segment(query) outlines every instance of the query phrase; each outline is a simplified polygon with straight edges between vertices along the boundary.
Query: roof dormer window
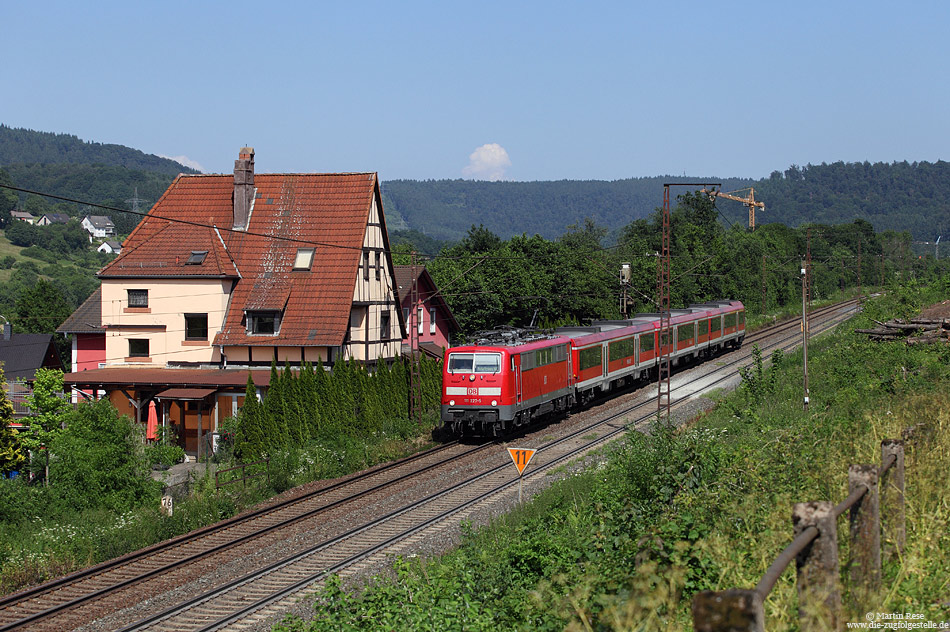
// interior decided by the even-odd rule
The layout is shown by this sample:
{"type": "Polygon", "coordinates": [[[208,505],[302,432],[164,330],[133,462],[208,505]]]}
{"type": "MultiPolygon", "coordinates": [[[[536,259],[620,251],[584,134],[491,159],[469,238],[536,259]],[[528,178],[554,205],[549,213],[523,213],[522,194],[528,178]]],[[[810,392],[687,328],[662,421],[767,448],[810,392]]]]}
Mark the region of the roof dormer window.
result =
{"type": "Polygon", "coordinates": [[[209,251],[191,251],[190,256],[186,262],[186,265],[201,265],[204,261],[209,251]]]}
{"type": "Polygon", "coordinates": [[[250,335],[275,335],[279,333],[281,317],[281,312],[274,310],[250,310],[246,311],[247,332],[250,335]]]}
{"type": "Polygon", "coordinates": [[[298,248],[293,266],[293,270],[310,270],[312,266],[315,249],[313,248],[298,248]]]}

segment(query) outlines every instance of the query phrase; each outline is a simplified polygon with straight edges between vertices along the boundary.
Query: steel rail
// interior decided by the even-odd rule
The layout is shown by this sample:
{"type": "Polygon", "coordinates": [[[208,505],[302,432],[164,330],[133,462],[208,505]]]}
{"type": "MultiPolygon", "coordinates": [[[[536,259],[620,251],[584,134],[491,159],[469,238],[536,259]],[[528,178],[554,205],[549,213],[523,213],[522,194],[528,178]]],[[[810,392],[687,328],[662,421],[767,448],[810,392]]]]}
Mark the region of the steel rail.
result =
{"type": "MultiPolygon", "coordinates": [[[[133,576],[33,613],[0,626],[0,632],[7,632],[77,607],[87,602],[199,560],[345,504],[450,462],[456,458],[489,448],[490,444],[483,444],[458,455],[437,462],[308,511],[277,522],[190,555],[139,573],[133,576]]],[[[63,578],[56,586],[44,585],[29,593],[17,593],[0,606],[4,609],[10,609],[31,599],[80,582],[165,551],[238,526],[254,519],[281,511],[302,503],[315,500],[328,493],[411,462],[425,456],[430,456],[459,443],[454,442],[438,448],[422,452],[329,486],[298,498],[288,500],[234,519],[193,532],[161,547],[154,547],[127,558],[119,558],[107,567],[98,566],[63,578]]]]}
{"type": "Polygon", "coordinates": [[[69,574],[24,590],[0,597],[0,608],[4,608],[11,603],[22,600],[105,571],[215,532],[226,529],[282,508],[291,506],[332,490],[338,489],[352,483],[436,453],[458,444],[458,441],[453,441],[365,471],[304,496],[285,500],[273,505],[227,519],[169,539],[130,553],[69,574]]]}
{"type": "MultiPolygon", "coordinates": [[[[327,548],[384,523],[398,516],[417,510],[422,506],[454,493],[511,467],[509,463],[502,463],[417,502],[410,504],[364,524],[330,540],[318,544],[306,550],[273,563],[264,568],[210,591],[122,628],[116,632],[127,632],[144,629],[239,587],[255,581],[268,574],[323,551],[327,548]]],[[[429,518],[419,524],[389,537],[375,545],[269,595],[200,628],[195,628],[195,632],[217,629],[292,593],[369,556],[413,534],[444,520],[450,516],[517,484],[519,479],[510,479],[429,518]]],[[[606,433],[585,443],[548,462],[539,465],[527,476],[532,477],[592,449],[627,431],[627,426],[619,426],[606,433]]],[[[580,437],[590,431],[590,427],[584,427],[550,442],[538,450],[539,453],[580,437]]],[[[617,413],[598,423],[603,424],[624,413],[617,413]]],[[[230,599],[229,603],[238,603],[239,599],[230,599]]],[[[644,416],[649,419],[653,414],[644,416]]]]}
{"type": "MultiPolygon", "coordinates": [[[[240,578],[213,592],[204,594],[122,629],[122,632],[137,630],[175,615],[233,589],[259,578],[264,574],[293,563],[293,559],[305,557],[365,530],[424,505],[508,467],[506,462],[421,501],[400,509],[339,537],[316,546],[311,550],[280,561],[256,573],[240,578]]],[[[407,530],[326,569],[317,574],[309,576],[263,598],[253,601],[239,610],[198,629],[203,632],[220,628],[310,585],[329,574],[353,564],[391,545],[395,542],[436,523],[516,483],[509,481],[496,488],[407,530]]],[[[594,440],[534,470],[532,476],[554,465],[601,444],[626,431],[631,425],[636,426],[655,416],[652,412],[643,415],[632,423],[615,428],[594,440]]],[[[624,417],[634,410],[651,404],[649,400],[609,416],[595,423],[572,432],[541,447],[539,451],[547,450],[556,445],[575,439],[595,427],[604,425],[620,417],[624,417]]],[[[734,378],[734,372],[729,370],[729,374],[710,384],[707,389],[722,380],[734,378]]],[[[689,386],[689,382],[679,386],[675,390],[689,386]]],[[[787,562],[776,572],[780,575],[787,562]]],[[[837,323],[818,331],[819,334],[837,323]]],[[[794,347],[797,342],[792,342],[789,348],[794,347]]],[[[682,400],[675,403],[681,406],[682,400]]]]}
{"type": "MultiPolygon", "coordinates": [[[[434,454],[456,444],[452,443],[405,458],[382,467],[378,467],[299,498],[289,500],[191,533],[141,551],[86,570],[11,596],[0,602],[0,606],[45,592],[49,592],[56,587],[79,581],[136,560],[211,533],[229,528],[252,519],[305,501],[413,461],[434,454]]],[[[221,551],[284,526],[289,525],[346,502],[359,498],[388,485],[442,465],[448,461],[443,461],[358,493],[350,497],[335,501],[325,506],[244,536],[173,563],[152,570],[133,578],[99,590],[0,628],[4,630],[12,629],[71,608],[90,600],[221,551]]],[[[754,338],[775,335],[787,326],[795,324],[796,320],[789,320],[760,330],[745,337],[754,338]]],[[[601,420],[577,432],[587,432],[593,427],[607,423],[649,402],[644,402],[601,420]]],[[[817,315],[829,310],[840,309],[846,302],[817,309],[813,314],[817,315]]],[[[468,454],[486,448],[492,444],[485,444],[463,454],[468,454]]],[[[633,423],[638,423],[653,416],[648,414],[633,423]]],[[[693,382],[687,382],[673,390],[690,386],[693,382]]],[[[732,378],[731,374],[713,383],[732,378]]],[[[742,362],[741,358],[725,366],[742,362]]]]}

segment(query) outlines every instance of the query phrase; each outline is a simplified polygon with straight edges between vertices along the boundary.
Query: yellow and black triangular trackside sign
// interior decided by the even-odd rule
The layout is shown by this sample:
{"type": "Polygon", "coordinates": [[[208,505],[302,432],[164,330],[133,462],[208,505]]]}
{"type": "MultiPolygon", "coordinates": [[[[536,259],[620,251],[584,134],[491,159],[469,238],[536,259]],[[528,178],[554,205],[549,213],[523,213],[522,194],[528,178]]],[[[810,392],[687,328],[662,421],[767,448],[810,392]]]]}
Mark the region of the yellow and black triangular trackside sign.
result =
{"type": "Polygon", "coordinates": [[[509,453],[513,461],[519,472],[519,475],[521,475],[535,453],[536,449],[516,448],[508,448],[509,453]]]}

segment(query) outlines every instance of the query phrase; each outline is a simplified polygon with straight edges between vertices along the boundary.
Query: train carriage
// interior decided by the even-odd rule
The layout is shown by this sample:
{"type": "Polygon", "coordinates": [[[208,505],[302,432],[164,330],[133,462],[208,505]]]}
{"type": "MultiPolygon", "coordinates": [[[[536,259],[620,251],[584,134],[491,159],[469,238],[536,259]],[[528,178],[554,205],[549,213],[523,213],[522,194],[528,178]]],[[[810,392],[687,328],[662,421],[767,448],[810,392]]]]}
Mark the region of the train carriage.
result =
{"type": "Polygon", "coordinates": [[[711,351],[718,351],[728,347],[740,347],[745,335],[745,312],[743,304],[739,301],[718,301],[688,305],[690,309],[705,310],[708,315],[709,328],[708,341],[711,351]]]}
{"type": "Polygon", "coordinates": [[[729,347],[739,347],[745,334],[745,308],[739,300],[691,304],[687,309],[671,310],[669,326],[661,331],[661,315],[657,313],[638,314],[629,319],[595,321],[589,326],[564,327],[544,335],[526,335],[510,330],[488,332],[477,344],[450,348],[445,354],[441,417],[444,426],[456,435],[473,434],[496,436],[529,422],[536,416],[553,411],[563,411],[633,380],[657,377],[659,357],[668,353],[674,366],[693,359],[708,357],[729,347]]]}

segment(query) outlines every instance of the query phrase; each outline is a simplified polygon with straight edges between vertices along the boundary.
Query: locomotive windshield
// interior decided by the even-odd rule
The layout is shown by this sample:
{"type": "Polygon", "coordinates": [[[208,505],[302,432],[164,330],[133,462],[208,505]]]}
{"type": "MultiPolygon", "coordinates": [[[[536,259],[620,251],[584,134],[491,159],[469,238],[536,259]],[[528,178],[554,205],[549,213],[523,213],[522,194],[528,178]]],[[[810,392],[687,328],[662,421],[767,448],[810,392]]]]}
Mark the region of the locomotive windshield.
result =
{"type": "Polygon", "coordinates": [[[501,354],[495,353],[449,353],[448,373],[497,373],[501,371],[501,354]]]}

